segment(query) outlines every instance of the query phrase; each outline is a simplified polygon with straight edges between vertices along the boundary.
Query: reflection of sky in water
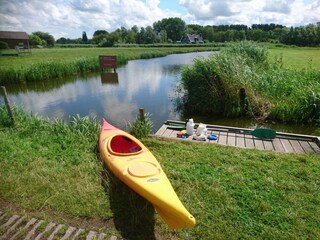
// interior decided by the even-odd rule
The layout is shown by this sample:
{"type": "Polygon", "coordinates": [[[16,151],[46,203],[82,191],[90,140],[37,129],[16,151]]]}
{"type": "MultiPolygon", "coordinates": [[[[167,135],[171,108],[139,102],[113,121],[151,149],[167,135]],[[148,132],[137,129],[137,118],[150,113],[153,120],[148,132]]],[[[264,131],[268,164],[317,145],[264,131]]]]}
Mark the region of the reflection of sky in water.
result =
{"type": "Polygon", "coordinates": [[[168,119],[179,119],[179,115],[173,111],[173,104],[170,98],[173,94],[174,87],[180,78],[180,71],[183,64],[191,64],[194,58],[201,56],[207,57],[212,53],[206,52],[200,53],[175,54],[160,58],[130,61],[127,65],[117,69],[118,81],[111,80],[102,82],[100,74],[89,78],[79,78],[72,82],[63,83],[59,86],[48,90],[36,91],[26,86],[27,90],[19,91],[13,89],[9,85],[7,89],[11,103],[24,106],[27,111],[51,118],[57,117],[68,120],[69,116],[73,116],[77,114],[81,116],[89,115],[98,119],[105,117],[112,123],[121,128],[125,128],[127,122],[134,120],[138,113],[138,108],[144,108],[146,112],[151,113],[155,129],[159,128],[163,122],[168,119]]]}

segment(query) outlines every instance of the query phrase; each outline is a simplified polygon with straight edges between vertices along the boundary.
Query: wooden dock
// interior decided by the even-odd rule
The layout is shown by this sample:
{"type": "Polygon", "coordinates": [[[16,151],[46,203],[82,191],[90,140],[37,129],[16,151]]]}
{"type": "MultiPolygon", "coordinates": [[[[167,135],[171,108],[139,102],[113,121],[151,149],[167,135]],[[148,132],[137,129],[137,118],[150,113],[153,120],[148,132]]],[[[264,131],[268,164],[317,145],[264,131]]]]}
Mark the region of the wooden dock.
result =
{"type": "MultiPolygon", "coordinates": [[[[216,140],[210,140],[206,139],[206,143],[213,143],[244,148],[254,148],[262,150],[270,150],[279,152],[294,153],[320,153],[320,138],[316,136],[303,135],[279,132],[276,132],[276,138],[272,140],[264,140],[253,137],[250,132],[254,129],[230,127],[225,126],[213,125],[206,124],[208,130],[207,134],[214,134],[219,138],[216,140]]],[[[180,139],[184,141],[192,141],[196,142],[196,140],[192,140],[192,135],[184,139],[177,137],[177,133],[181,130],[170,129],[169,125],[185,125],[185,122],[171,120],[167,120],[161,128],[157,131],[155,135],[159,137],[180,139]]],[[[198,124],[196,124],[194,132],[196,129],[198,124]]]]}

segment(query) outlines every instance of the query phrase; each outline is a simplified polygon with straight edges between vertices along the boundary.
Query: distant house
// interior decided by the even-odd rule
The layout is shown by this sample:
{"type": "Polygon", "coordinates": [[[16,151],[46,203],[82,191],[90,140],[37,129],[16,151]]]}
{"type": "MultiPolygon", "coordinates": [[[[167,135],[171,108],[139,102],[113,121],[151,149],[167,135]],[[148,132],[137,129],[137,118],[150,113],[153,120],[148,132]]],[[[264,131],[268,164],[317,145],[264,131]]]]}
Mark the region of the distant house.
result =
{"type": "Polygon", "coordinates": [[[183,36],[180,42],[183,43],[203,43],[203,37],[201,35],[197,34],[185,34],[187,35],[183,36]]]}
{"type": "Polygon", "coordinates": [[[21,49],[29,49],[29,38],[27,33],[25,32],[4,31],[0,31],[0,41],[6,42],[8,45],[10,49],[14,49],[17,47],[19,47],[21,49]]]}

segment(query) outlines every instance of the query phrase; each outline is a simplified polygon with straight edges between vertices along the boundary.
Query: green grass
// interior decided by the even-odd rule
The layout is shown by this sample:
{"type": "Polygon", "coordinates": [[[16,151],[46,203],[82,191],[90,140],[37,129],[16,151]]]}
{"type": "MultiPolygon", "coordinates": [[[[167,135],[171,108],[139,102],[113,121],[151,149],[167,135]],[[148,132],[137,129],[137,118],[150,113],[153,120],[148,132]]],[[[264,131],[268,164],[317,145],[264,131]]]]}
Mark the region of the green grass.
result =
{"type": "MultiPolygon", "coordinates": [[[[179,141],[163,141],[151,137],[142,139],[144,143],[158,159],[181,200],[189,211],[196,217],[197,223],[196,227],[188,231],[192,239],[320,239],[320,193],[319,188],[320,170],[320,154],[283,154],[272,152],[179,141]]],[[[182,239],[184,235],[183,231],[170,230],[154,212],[149,205],[104,171],[94,149],[98,138],[99,127],[94,121],[84,118],[75,117],[68,124],[60,121],[49,121],[27,115],[20,110],[15,109],[16,122],[15,126],[8,127],[5,109],[0,107],[0,200],[14,203],[27,211],[46,212],[63,212],[64,216],[91,218],[99,218],[105,221],[112,218],[121,236],[133,239],[151,239],[151,235],[160,236],[164,239],[182,239]]]]}
{"type": "Polygon", "coordinates": [[[28,55],[16,57],[9,56],[5,57],[0,57],[0,84],[20,82],[24,82],[44,80],[60,78],[87,72],[95,72],[99,71],[98,55],[116,55],[119,65],[124,64],[129,60],[141,58],[148,58],[161,57],[168,54],[201,51],[209,51],[218,48],[210,47],[167,47],[157,48],[137,47],[135,48],[63,48],[41,49],[32,49],[32,55],[28,55]]]}
{"type": "Polygon", "coordinates": [[[298,47],[292,47],[282,48],[270,47],[269,50],[269,59],[272,61],[274,58],[282,56],[283,60],[283,63],[286,67],[294,69],[295,68],[306,68],[311,66],[312,67],[316,69],[319,69],[320,63],[320,48],[298,47]]]}

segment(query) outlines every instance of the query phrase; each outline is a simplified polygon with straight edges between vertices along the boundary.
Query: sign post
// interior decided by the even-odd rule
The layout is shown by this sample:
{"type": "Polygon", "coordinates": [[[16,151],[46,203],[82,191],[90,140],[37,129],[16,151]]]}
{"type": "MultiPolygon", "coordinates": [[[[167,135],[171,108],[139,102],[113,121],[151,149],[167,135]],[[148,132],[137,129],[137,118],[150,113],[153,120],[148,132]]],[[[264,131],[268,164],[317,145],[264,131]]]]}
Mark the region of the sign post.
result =
{"type": "Polygon", "coordinates": [[[117,64],[117,58],[116,56],[112,56],[100,55],[99,58],[100,68],[102,72],[105,68],[113,68],[114,70],[114,72],[116,72],[117,64]]]}

